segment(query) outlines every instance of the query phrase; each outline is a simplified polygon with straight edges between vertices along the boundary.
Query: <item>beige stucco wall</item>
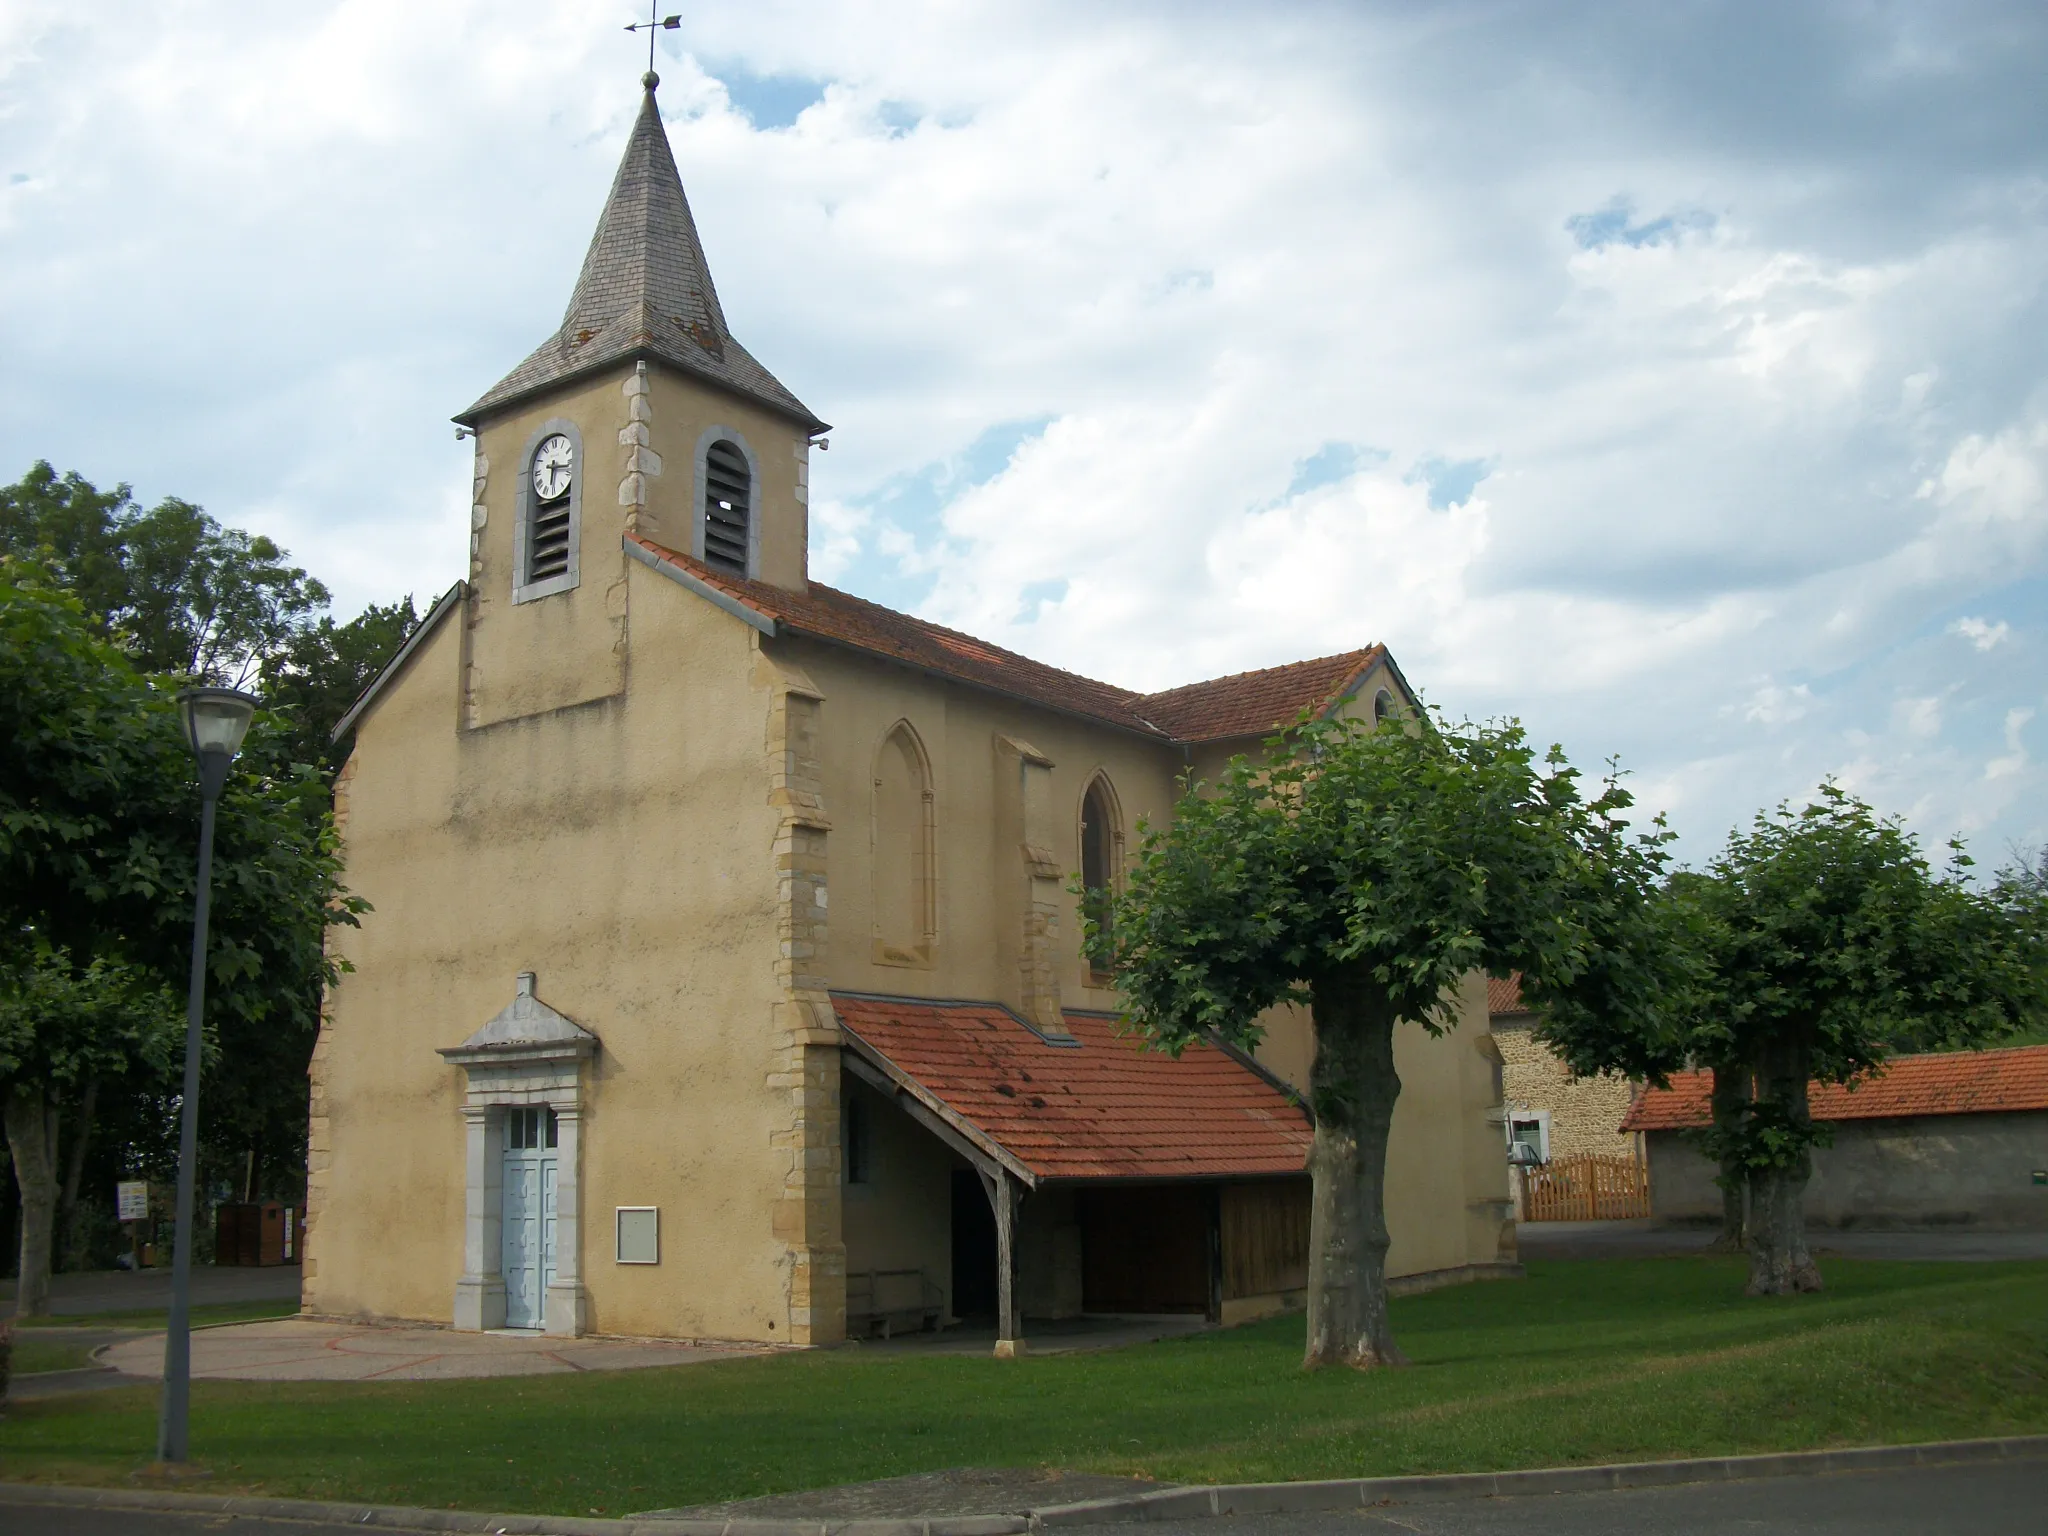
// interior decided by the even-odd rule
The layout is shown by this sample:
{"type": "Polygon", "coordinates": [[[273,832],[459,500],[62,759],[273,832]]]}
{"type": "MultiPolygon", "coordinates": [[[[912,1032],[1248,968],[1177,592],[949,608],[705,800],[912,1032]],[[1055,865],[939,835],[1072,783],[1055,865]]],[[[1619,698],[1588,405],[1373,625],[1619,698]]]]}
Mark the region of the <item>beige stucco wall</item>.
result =
{"type": "Polygon", "coordinates": [[[708,433],[731,437],[747,450],[759,475],[754,512],[759,524],[757,578],[800,591],[806,582],[809,439],[804,429],[758,406],[657,366],[650,371],[648,445],[658,457],[659,470],[646,481],[645,509],[635,530],[667,547],[691,554],[699,503],[697,464],[708,433]]]}
{"type": "MultiPolygon", "coordinates": [[[[677,377],[629,370],[578,385],[484,429],[478,447],[470,594],[364,714],[340,791],[349,884],[376,909],[332,943],[354,970],[333,990],[317,1055],[305,1304],[313,1312],[448,1321],[463,1260],[465,1075],[434,1052],[461,1042],[510,1000],[516,972],[536,971],[540,997],[603,1041],[583,1080],[580,1264],[591,1328],[602,1332],[830,1342],[839,1262],[858,1269],[921,1267],[950,1286],[950,1154],[877,1100],[877,1190],[844,1201],[839,1171],[837,1039],[819,987],[1042,1005],[1047,984],[1070,1009],[1116,1006],[1085,968],[1069,873],[1078,869],[1081,797],[1099,772],[1113,785],[1127,854],[1141,816],[1165,821],[1186,761],[1179,749],[798,637],[773,640],[619,551],[626,529],[689,549],[696,448],[709,424],[742,430],[761,470],[762,574],[792,585],[801,580],[805,439],[794,427],[677,377]],[[899,720],[915,730],[932,767],[938,941],[922,964],[882,963],[872,914],[871,776],[876,746],[899,720]],[[514,484],[535,435],[557,420],[574,422],[584,448],[578,588],[533,602],[511,603],[514,484]],[[612,1211],[622,1204],[661,1209],[661,1263],[643,1268],[612,1262],[612,1211]]],[[[1404,1030],[1388,1193],[1395,1274],[1441,1271],[1502,1256],[1493,1201],[1506,1202],[1506,1171],[1489,1105],[1483,998],[1443,1040],[1404,1030]]],[[[1026,1212],[1027,1306],[1063,1310],[1078,1282],[1061,1253],[1057,1199],[1026,1212]]],[[[1277,1012],[1262,1056],[1287,1080],[1305,1083],[1310,1045],[1305,1014],[1277,1012]]]]}
{"type": "Polygon", "coordinates": [[[845,1186],[843,1223],[847,1274],[881,1270],[919,1269],[940,1289],[950,1307],[952,1298],[951,1179],[959,1160],[891,1102],[848,1076],[841,1076],[842,1094],[861,1096],[869,1112],[871,1166],[866,1186],[845,1186]]]}
{"type": "Polygon", "coordinates": [[[468,623],[471,633],[465,684],[469,724],[483,726],[616,695],[624,685],[630,618],[621,535],[628,530],[689,554],[701,505],[696,466],[709,434],[734,437],[747,449],[759,475],[752,514],[759,530],[756,576],[798,590],[805,585],[809,442],[804,430],[752,404],[664,368],[627,365],[553,392],[542,400],[484,423],[475,447],[468,623]],[[513,603],[518,496],[533,451],[544,435],[567,426],[581,443],[578,483],[580,583],[574,590],[530,602],[513,603]]]}
{"type": "Polygon", "coordinates": [[[1004,836],[1006,772],[998,739],[1023,740],[1051,760],[1047,823],[1060,876],[1058,929],[1053,950],[1062,1000],[1067,1007],[1113,1009],[1113,991],[1092,985],[1081,954],[1076,899],[1063,888],[1079,864],[1081,798],[1097,773],[1106,773],[1117,795],[1128,846],[1140,814],[1159,822],[1171,813],[1178,750],[816,641],[794,638],[770,643],[820,685],[826,753],[826,800],[832,817],[830,971],[834,987],[853,991],[1021,1002],[1010,928],[1022,926],[1022,892],[1029,879],[1016,835],[1004,836]],[[937,941],[927,965],[889,964],[878,959],[872,868],[873,767],[878,747],[900,721],[913,728],[931,766],[934,802],[937,941]]]}
{"type": "MultiPolygon", "coordinates": [[[[307,1306],[319,1312],[447,1320],[462,1257],[462,1074],[434,1053],[467,1037],[509,1000],[517,971],[536,970],[542,999],[600,1037],[604,1048],[586,1073],[580,1253],[592,1328],[609,1333],[789,1338],[789,1244],[772,1229],[789,1164],[790,1096],[775,1078],[777,811],[770,804],[764,735],[777,680],[755,651],[753,631],[635,565],[632,694],[466,730],[457,727],[462,626],[446,623],[363,720],[346,787],[348,882],[375,906],[360,931],[338,930],[335,951],[357,968],[336,987],[316,1072],[325,1115],[327,1177],[308,1237],[307,1306]],[[662,1263],[646,1268],[612,1263],[610,1218],[619,1204],[662,1209],[662,1263]]],[[[514,623],[553,599],[507,611],[514,623]]]]}
{"type": "Polygon", "coordinates": [[[1495,1038],[1504,1063],[1504,1100],[1508,1110],[1546,1110],[1550,1116],[1549,1152],[1553,1159],[1583,1155],[1638,1156],[1638,1136],[1619,1129],[1636,1089],[1626,1078],[1612,1074],[1580,1079],[1535,1038],[1526,1022],[1506,1027],[1496,1022],[1495,1038]]]}

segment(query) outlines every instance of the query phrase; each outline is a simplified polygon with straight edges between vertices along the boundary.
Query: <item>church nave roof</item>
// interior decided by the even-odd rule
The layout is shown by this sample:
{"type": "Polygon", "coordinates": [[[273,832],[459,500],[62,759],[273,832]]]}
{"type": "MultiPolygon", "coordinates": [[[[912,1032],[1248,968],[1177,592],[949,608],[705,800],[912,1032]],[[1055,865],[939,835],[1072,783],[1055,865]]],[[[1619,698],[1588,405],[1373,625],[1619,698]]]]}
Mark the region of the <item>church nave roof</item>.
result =
{"type": "Polygon", "coordinates": [[[1189,743],[1263,735],[1292,721],[1303,710],[1327,709],[1348,695],[1360,677],[1387,654],[1382,645],[1201,682],[1147,695],[1059,669],[979,639],[812,581],[806,594],[732,575],[630,533],[625,540],[647,560],[724,594],[778,626],[1067,713],[1076,714],[1162,741],[1189,743]]]}

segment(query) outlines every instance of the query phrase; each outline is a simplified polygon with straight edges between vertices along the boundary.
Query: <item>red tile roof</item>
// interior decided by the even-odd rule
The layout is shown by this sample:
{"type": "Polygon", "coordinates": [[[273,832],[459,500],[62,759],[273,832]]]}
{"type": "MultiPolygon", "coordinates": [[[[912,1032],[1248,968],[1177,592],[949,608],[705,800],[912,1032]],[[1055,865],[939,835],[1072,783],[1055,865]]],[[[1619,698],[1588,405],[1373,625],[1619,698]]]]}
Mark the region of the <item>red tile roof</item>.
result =
{"type": "MultiPolygon", "coordinates": [[[[1814,1082],[1809,1088],[1812,1118],[1825,1122],[1883,1118],[2048,1110],[2048,1045],[1975,1052],[1940,1053],[1897,1057],[1852,1087],[1814,1082]]],[[[1675,1073],[1668,1089],[1647,1088],[1638,1094],[1622,1124],[1622,1130],[1641,1131],[1702,1127],[1710,1123],[1711,1072],[1675,1073]]]]}
{"type": "Polygon", "coordinates": [[[1165,741],[1199,741],[1262,734],[1293,719],[1302,709],[1325,706],[1373,660],[1385,655],[1382,646],[1231,676],[1146,695],[1055,668],[957,631],[901,613],[813,581],[805,594],[732,575],[630,533],[626,538],[656,560],[701,581],[793,631],[868,652],[1049,707],[1095,719],[1165,741]]]}
{"type": "Polygon", "coordinates": [[[630,533],[627,538],[660,559],[794,631],[856,648],[1066,711],[1165,738],[1132,711],[1136,693],[1057,669],[966,635],[895,611],[813,581],[804,594],[717,570],[630,533]]]}
{"type": "Polygon", "coordinates": [[[1002,1006],[984,1003],[889,999],[835,992],[832,1000],[842,1026],[870,1053],[1040,1179],[1226,1177],[1301,1173],[1313,1136],[1306,1113],[1272,1082],[1221,1048],[1194,1045],[1176,1059],[1118,1034],[1116,1021],[1098,1014],[1068,1013],[1065,1020],[1079,1046],[1052,1044],[1002,1006]]]}
{"type": "Polygon", "coordinates": [[[1318,710],[1347,693],[1360,674],[1385,654],[1383,646],[1373,647],[1205,681],[1141,697],[1134,706],[1139,714],[1178,740],[1196,742],[1269,734],[1274,728],[1291,723],[1304,709],[1318,710]]]}
{"type": "Polygon", "coordinates": [[[1505,979],[1488,978],[1487,985],[1489,1014],[1494,1015],[1527,1013],[1531,1011],[1522,998],[1520,972],[1505,979]]]}

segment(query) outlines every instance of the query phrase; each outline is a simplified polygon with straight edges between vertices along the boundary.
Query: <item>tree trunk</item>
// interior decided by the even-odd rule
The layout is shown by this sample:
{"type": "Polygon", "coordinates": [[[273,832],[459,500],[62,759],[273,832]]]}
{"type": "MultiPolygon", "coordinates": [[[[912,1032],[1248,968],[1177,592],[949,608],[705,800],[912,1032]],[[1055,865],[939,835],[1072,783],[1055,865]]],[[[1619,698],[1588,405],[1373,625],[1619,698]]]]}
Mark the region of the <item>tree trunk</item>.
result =
{"type": "Polygon", "coordinates": [[[58,1200],[57,1213],[67,1253],[73,1249],[71,1226],[77,1202],[86,1153],[95,1118],[98,1081],[96,1077],[87,1081],[80,1103],[75,1134],[66,1164],[66,1170],[58,1200]]]}
{"type": "Polygon", "coordinates": [[[58,1193],[55,1140],[57,1117],[40,1089],[17,1085],[9,1094],[4,1113],[6,1134],[20,1192],[22,1225],[15,1316],[23,1317],[47,1316],[55,1209],[58,1193]]]}
{"type": "Polygon", "coordinates": [[[60,1196],[60,1210],[67,1216],[76,1204],[89,1140],[95,1119],[98,1082],[96,1077],[87,1081],[79,1107],[77,1127],[67,1163],[67,1169],[60,1196]]]}
{"type": "Polygon", "coordinates": [[[1311,1085],[1316,1124],[1311,1160],[1313,1196],[1309,1263],[1306,1366],[1341,1365],[1360,1368],[1408,1363],[1391,1339],[1384,1269],[1389,1240],[1384,1213],[1384,1175],[1389,1129],[1400,1086],[1393,1059],[1394,1010],[1370,976],[1354,970],[1316,983],[1313,996],[1316,1051],[1311,1085]]]}
{"type": "MultiPolygon", "coordinates": [[[[1811,1173],[1811,1154],[1803,1147],[1783,1164],[1754,1172],[1751,1177],[1752,1204],[1749,1235],[1751,1266],[1748,1295],[1775,1295],[1822,1290],[1822,1280],[1807,1248],[1802,1198],[1811,1173]]],[[[1809,1124],[1807,1051],[1796,1035],[1790,1040],[1771,1041],[1760,1050],[1757,1075],[1758,1101],[1783,1114],[1788,1123],[1804,1130],[1809,1124]]]]}
{"type": "Polygon", "coordinates": [[[1711,1248],[1715,1251],[1737,1253],[1745,1251],[1748,1238],[1748,1170],[1732,1146],[1734,1134],[1739,1129],[1751,1099],[1751,1078],[1748,1070],[1727,1064],[1713,1068],[1712,1115],[1714,1129],[1723,1137],[1717,1182],[1722,1194],[1722,1227],[1711,1248]]]}

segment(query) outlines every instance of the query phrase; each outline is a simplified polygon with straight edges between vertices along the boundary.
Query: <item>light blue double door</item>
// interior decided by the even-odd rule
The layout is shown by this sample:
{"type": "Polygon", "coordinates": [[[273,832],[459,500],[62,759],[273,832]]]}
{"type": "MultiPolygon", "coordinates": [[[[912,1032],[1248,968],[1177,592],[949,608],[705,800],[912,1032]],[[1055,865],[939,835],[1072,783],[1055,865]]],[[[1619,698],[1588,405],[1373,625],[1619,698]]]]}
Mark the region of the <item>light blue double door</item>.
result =
{"type": "Polygon", "coordinates": [[[557,1144],[556,1116],[552,1108],[507,1108],[502,1172],[501,1269],[506,1294],[506,1327],[539,1329],[544,1326],[547,1289],[556,1276],[557,1144]]]}

